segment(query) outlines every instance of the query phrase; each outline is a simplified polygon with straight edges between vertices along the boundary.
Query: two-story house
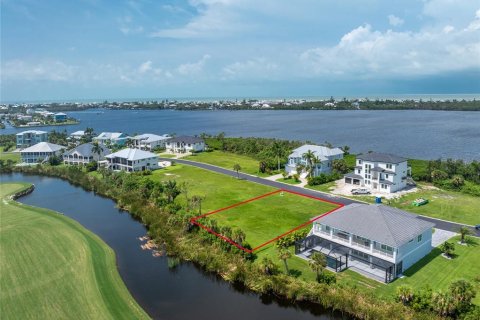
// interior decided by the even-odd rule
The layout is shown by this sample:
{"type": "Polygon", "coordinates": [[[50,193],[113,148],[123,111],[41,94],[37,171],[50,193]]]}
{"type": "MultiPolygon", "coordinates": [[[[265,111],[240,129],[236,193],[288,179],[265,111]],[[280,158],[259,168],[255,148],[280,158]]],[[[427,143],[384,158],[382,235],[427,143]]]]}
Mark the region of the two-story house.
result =
{"type": "Polygon", "coordinates": [[[24,131],[16,134],[16,147],[22,149],[20,148],[25,148],[36,144],[42,142],[46,142],[48,139],[48,133],[44,131],[34,130],[27,130],[29,131],[24,131]]]}
{"type": "Polygon", "coordinates": [[[144,134],[143,134],[132,137],[133,144],[135,148],[138,148],[144,150],[152,150],[156,148],[164,148],[166,147],[166,143],[170,138],[171,140],[171,136],[164,134],[166,135],[158,135],[146,133],[144,134]]]}
{"type": "Polygon", "coordinates": [[[407,159],[402,157],[390,154],[370,152],[365,154],[357,155],[356,160],[356,164],[354,172],[345,175],[344,178],[346,184],[356,185],[364,187],[377,192],[392,193],[404,189],[407,185],[407,177],[410,173],[410,169],[407,165],[407,159]]]}
{"type": "Polygon", "coordinates": [[[22,162],[31,164],[34,163],[40,163],[46,161],[53,156],[61,156],[66,147],[59,145],[47,142],[41,142],[34,145],[24,149],[20,151],[22,162]]]}
{"type": "Polygon", "coordinates": [[[93,138],[93,141],[97,141],[97,142],[108,146],[109,145],[116,145],[121,146],[125,145],[126,142],[129,137],[124,133],[118,132],[102,132],[102,133],[98,135],[99,136],[93,138]]]}
{"type": "Polygon", "coordinates": [[[119,170],[131,172],[137,171],[154,170],[159,168],[158,164],[159,160],[157,155],[148,151],[132,148],[126,148],[119,151],[105,156],[107,163],[107,168],[114,170],[119,170]]]}
{"type": "Polygon", "coordinates": [[[307,160],[304,155],[310,151],[311,151],[318,160],[317,162],[313,164],[313,176],[317,176],[322,173],[330,173],[332,170],[332,165],[334,160],[343,159],[344,152],[338,148],[329,148],[324,146],[310,145],[304,145],[294,150],[288,157],[288,162],[285,167],[285,171],[289,174],[297,174],[297,166],[300,165],[307,166],[307,160]]]}
{"type": "Polygon", "coordinates": [[[296,244],[296,254],[307,259],[314,251],[321,252],[326,255],[328,267],[336,271],[347,268],[377,280],[387,282],[391,281],[400,275],[432,250],[432,229],[435,224],[420,219],[415,215],[398,209],[382,205],[351,204],[315,220],[311,231],[307,237],[296,244]]]}
{"type": "Polygon", "coordinates": [[[73,149],[66,152],[63,155],[64,164],[77,165],[85,165],[93,161],[99,161],[103,159],[105,155],[110,154],[110,150],[106,146],[99,144],[97,150],[93,143],[86,143],[78,146],[73,149]]]}
{"type": "Polygon", "coordinates": [[[204,140],[198,137],[188,136],[180,136],[178,137],[172,138],[166,141],[166,147],[167,151],[174,153],[199,152],[206,150],[205,149],[205,144],[204,140]]]}

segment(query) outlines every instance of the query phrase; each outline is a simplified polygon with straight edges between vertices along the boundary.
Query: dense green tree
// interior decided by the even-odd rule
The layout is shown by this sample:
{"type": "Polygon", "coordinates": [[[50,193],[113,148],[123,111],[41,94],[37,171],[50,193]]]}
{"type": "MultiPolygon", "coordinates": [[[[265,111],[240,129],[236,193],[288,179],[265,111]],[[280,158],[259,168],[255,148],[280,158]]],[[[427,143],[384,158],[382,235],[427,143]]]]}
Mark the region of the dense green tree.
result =
{"type": "Polygon", "coordinates": [[[325,255],[319,252],[314,252],[310,257],[309,264],[310,268],[316,273],[317,282],[319,279],[319,275],[323,272],[325,268],[327,263],[325,255]]]}

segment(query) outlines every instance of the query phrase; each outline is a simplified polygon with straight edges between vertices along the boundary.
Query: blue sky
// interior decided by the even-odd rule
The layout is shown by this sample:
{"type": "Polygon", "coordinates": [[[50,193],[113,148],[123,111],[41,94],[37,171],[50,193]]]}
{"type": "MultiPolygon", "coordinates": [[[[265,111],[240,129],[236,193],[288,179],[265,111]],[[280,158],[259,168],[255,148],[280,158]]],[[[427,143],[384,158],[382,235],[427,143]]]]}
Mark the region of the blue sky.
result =
{"type": "Polygon", "coordinates": [[[134,98],[288,96],[339,96],[418,93],[480,93],[480,3],[472,0],[390,0],[289,0],[192,0],[188,1],[120,0],[79,0],[75,1],[33,0],[1,0],[1,101],[134,98]]]}

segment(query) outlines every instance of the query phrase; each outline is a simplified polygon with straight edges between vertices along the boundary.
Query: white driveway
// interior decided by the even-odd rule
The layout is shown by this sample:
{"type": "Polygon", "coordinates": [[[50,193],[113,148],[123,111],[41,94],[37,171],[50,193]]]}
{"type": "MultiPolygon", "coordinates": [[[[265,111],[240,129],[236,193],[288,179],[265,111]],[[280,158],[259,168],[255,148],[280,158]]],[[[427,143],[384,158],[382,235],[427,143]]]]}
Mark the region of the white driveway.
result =
{"type": "Polygon", "coordinates": [[[436,247],[443,243],[444,242],[457,235],[457,233],[440,229],[435,229],[435,231],[432,235],[432,247],[436,247]]]}

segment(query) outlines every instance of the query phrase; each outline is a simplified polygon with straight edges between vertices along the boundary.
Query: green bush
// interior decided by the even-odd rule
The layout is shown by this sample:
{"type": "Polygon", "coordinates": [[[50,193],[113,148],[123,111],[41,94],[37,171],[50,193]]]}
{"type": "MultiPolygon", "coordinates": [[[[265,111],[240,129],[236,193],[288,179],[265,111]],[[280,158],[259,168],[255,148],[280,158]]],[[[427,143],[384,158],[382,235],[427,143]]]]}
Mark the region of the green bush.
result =
{"type": "Polygon", "coordinates": [[[323,184],[340,179],[342,176],[340,173],[336,172],[333,173],[328,175],[327,175],[323,173],[315,177],[312,177],[308,179],[308,185],[311,186],[319,185],[323,184]]]}

